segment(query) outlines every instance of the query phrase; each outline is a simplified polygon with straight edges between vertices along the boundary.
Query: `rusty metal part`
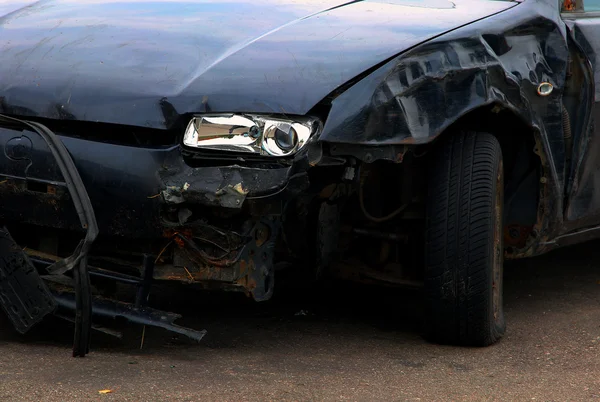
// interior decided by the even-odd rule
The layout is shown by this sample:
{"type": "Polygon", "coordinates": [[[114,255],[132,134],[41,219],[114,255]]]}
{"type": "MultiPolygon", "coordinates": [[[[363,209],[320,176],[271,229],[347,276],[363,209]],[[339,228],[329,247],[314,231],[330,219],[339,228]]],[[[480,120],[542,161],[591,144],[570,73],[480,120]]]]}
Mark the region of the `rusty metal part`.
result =
{"type": "Polygon", "coordinates": [[[504,227],[504,243],[506,247],[513,247],[518,249],[522,249],[526,246],[528,238],[529,238],[533,230],[533,226],[524,226],[517,224],[509,224],[504,227]]]}
{"type": "MultiPolygon", "coordinates": [[[[235,239],[236,248],[223,259],[215,260],[204,251],[205,244],[197,240],[195,229],[185,228],[178,230],[168,230],[164,234],[181,241],[180,247],[169,239],[169,245],[162,250],[158,257],[144,256],[144,266],[161,260],[161,255],[166,255],[166,250],[173,247],[173,254],[169,253],[165,260],[173,259],[173,264],[157,264],[154,269],[141,269],[142,276],[138,277],[94,266],[89,267],[90,275],[94,278],[103,278],[138,287],[137,305],[142,305],[147,298],[150,270],[154,280],[168,280],[199,284],[208,289],[216,288],[246,292],[257,300],[266,300],[271,297],[274,277],[273,255],[280,223],[274,220],[264,219],[256,223],[245,234],[231,233],[219,231],[220,239],[235,239]],[[247,242],[239,246],[240,241],[247,242]]],[[[27,254],[39,265],[47,266],[60,259],[56,256],[31,249],[26,249],[27,254]]],[[[204,236],[208,233],[199,228],[199,232],[204,236]]],[[[100,264],[104,259],[94,257],[100,264]]]]}
{"type": "Polygon", "coordinates": [[[264,219],[256,223],[249,231],[240,237],[246,239],[246,243],[240,248],[224,255],[219,259],[207,258],[207,253],[202,249],[202,245],[194,241],[195,233],[191,239],[179,234],[176,235],[184,242],[184,248],[176,248],[173,252],[173,267],[165,270],[160,267],[155,270],[154,279],[159,280],[177,280],[187,282],[198,282],[202,283],[213,282],[212,287],[223,287],[247,292],[257,301],[267,300],[272,296],[274,280],[274,270],[273,261],[275,245],[280,223],[269,219],[264,219]]]}
{"type": "Polygon", "coordinates": [[[534,136],[535,141],[534,152],[540,159],[540,164],[541,170],[540,174],[539,199],[536,222],[529,234],[523,247],[517,248],[513,248],[508,244],[505,253],[505,259],[512,259],[525,258],[544,253],[554,248],[554,245],[548,243],[548,239],[554,237],[554,233],[549,233],[548,229],[554,216],[558,213],[554,200],[558,199],[555,194],[551,194],[552,190],[557,188],[555,184],[550,182],[549,178],[555,177],[550,173],[551,167],[548,161],[547,152],[543,142],[540,137],[540,133],[536,132],[534,136]]]}

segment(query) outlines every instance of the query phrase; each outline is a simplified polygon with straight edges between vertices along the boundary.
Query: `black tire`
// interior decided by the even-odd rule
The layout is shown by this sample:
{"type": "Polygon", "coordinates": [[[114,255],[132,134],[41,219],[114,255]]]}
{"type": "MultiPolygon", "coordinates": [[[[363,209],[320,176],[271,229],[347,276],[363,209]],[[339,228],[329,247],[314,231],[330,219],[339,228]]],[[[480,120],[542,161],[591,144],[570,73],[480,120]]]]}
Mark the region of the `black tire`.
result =
{"type": "Polygon", "coordinates": [[[489,133],[460,132],[441,144],[436,151],[429,176],[429,189],[426,224],[425,288],[426,296],[426,336],[430,341],[438,343],[477,346],[488,346],[499,340],[505,332],[505,322],[502,304],[503,278],[503,246],[502,231],[503,201],[503,169],[501,148],[496,138],[489,133]]]}

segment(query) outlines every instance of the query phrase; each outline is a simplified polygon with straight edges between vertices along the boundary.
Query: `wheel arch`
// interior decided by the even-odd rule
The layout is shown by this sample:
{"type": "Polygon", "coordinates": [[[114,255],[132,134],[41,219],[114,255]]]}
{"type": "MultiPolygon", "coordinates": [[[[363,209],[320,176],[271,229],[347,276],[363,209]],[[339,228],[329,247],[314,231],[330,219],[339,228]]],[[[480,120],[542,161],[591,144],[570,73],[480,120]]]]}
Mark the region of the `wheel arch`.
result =
{"type": "Polygon", "coordinates": [[[536,254],[535,245],[539,244],[548,224],[549,176],[548,157],[539,131],[521,118],[518,114],[498,103],[481,106],[461,116],[431,142],[423,147],[433,147],[460,131],[473,131],[490,133],[497,138],[501,146],[504,164],[505,184],[505,200],[504,239],[508,258],[518,258],[536,254]]]}

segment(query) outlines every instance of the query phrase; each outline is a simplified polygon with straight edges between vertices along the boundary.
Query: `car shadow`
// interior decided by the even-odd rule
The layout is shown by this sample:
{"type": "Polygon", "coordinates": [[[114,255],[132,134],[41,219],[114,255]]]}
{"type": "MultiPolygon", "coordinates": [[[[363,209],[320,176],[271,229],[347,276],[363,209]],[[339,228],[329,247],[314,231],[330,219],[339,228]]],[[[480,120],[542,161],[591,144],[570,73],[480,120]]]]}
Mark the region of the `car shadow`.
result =
{"type": "MultiPolygon", "coordinates": [[[[341,343],[356,345],[366,342],[399,345],[426,345],[420,336],[423,314],[422,291],[331,282],[317,288],[285,286],[279,287],[271,302],[256,303],[238,293],[222,293],[208,294],[183,286],[163,286],[153,290],[150,300],[153,306],[169,311],[180,313],[184,316],[178,324],[209,331],[200,344],[159,329],[147,327],[144,333],[142,350],[142,326],[118,323],[124,335],[122,340],[94,331],[92,348],[95,353],[151,354],[171,353],[178,349],[178,358],[189,359],[191,350],[200,354],[204,350],[259,350],[268,351],[279,346],[327,340],[334,347],[341,343]]],[[[505,305],[510,334],[511,321],[559,303],[563,309],[599,290],[600,271],[596,266],[600,253],[599,242],[557,250],[544,256],[507,263],[505,273],[505,305]]],[[[69,348],[73,338],[73,325],[56,317],[49,318],[24,335],[17,334],[4,316],[0,313],[0,343],[47,345],[69,348]]]]}

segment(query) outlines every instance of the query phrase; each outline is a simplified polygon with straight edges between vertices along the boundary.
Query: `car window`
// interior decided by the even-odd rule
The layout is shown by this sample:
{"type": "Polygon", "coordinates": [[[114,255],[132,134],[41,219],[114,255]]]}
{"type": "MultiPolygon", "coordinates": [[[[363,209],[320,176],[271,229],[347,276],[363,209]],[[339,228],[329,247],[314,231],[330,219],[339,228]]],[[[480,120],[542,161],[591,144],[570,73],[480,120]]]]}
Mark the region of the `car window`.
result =
{"type": "Polygon", "coordinates": [[[587,12],[596,11],[600,11],[600,0],[585,0],[584,3],[584,11],[587,12]]]}

